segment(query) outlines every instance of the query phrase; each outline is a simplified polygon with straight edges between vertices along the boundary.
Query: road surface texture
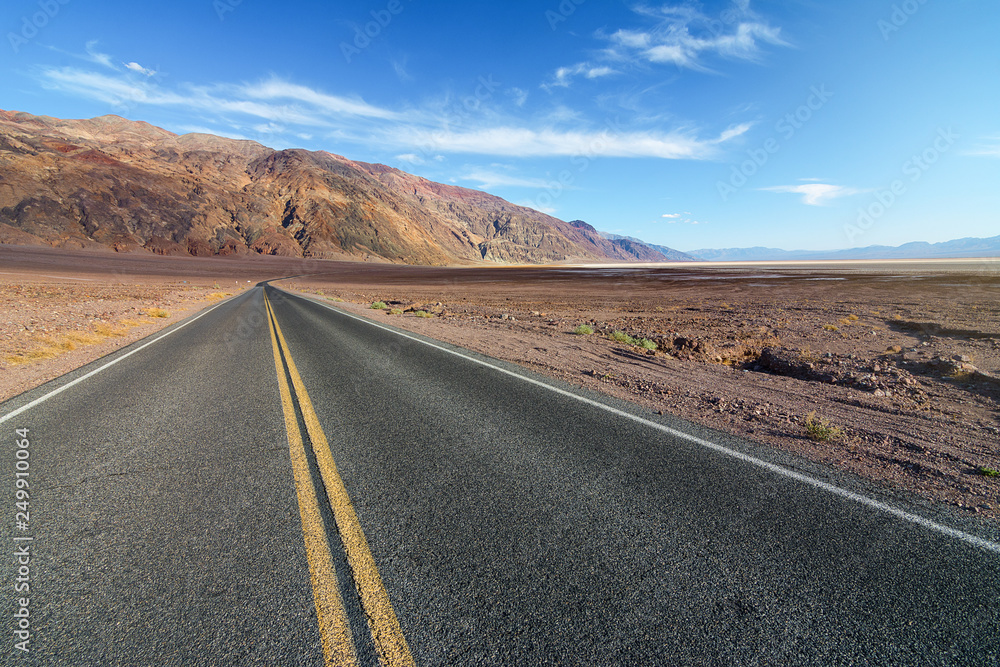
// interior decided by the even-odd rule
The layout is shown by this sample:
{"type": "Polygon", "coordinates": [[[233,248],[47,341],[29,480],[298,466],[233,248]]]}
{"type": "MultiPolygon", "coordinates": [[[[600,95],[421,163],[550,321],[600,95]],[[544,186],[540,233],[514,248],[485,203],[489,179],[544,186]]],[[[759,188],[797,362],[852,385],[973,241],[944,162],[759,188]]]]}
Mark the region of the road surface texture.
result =
{"type": "Polygon", "coordinates": [[[0,664],[55,665],[988,665],[1000,662],[1000,549],[995,536],[948,528],[893,500],[883,505],[870,491],[786,456],[530,374],[522,369],[359,319],[324,305],[262,285],[140,343],[0,405],[2,495],[9,518],[0,523],[6,639],[0,664]]]}

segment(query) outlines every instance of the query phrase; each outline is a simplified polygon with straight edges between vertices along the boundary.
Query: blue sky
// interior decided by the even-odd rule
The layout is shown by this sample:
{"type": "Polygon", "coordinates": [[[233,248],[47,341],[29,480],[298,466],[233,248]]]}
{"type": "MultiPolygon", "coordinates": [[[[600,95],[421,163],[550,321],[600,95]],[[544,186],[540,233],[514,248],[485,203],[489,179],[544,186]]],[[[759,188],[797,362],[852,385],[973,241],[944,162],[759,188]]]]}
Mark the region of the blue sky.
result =
{"type": "Polygon", "coordinates": [[[116,0],[7,0],[1,10],[0,108],[70,118],[116,114],[180,133],[198,131],[251,139],[272,147],[329,150],[361,161],[382,162],[434,180],[480,189],[568,220],[583,219],[599,228],[682,249],[763,245],[791,249],[829,249],[1000,234],[1000,4],[992,0],[745,0],[681,3],[568,0],[430,2],[414,0],[332,3],[209,0],[135,3],[116,0]]]}

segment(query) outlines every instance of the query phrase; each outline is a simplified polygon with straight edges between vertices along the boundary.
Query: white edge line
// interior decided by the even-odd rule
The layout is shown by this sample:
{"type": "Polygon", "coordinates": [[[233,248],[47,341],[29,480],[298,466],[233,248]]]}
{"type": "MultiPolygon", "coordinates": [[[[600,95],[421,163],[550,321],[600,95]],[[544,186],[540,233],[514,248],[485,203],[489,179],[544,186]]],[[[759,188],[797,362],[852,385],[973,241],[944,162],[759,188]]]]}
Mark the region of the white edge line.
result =
{"type": "Polygon", "coordinates": [[[903,520],[992,552],[1000,554],[1000,544],[939,523],[879,501],[758,458],[703,439],[545,383],[404,333],[321,302],[307,299],[345,316],[477,364],[633,421],[724,455],[814,487],[896,517],[903,520]]]}
{"type": "Polygon", "coordinates": [[[7,414],[0,418],[1,424],[31,409],[53,397],[135,354],[180,330],[209,313],[231,299],[227,299],[207,309],[180,325],[173,328],[154,339],[90,372],[7,414]]]}

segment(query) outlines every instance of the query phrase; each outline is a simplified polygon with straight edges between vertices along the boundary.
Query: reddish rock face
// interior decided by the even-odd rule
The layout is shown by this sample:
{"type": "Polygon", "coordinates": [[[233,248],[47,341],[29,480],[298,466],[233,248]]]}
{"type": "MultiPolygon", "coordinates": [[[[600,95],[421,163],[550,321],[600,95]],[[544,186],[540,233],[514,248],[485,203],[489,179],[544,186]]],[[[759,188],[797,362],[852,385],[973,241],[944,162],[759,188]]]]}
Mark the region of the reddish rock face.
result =
{"type": "Polygon", "coordinates": [[[118,250],[201,256],[251,253],[318,258],[354,256],[411,264],[502,263],[536,263],[573,260],[608,261],[664,261],[664,255],[643,243],[606,240],[589,225],[574,225],[482,192],[436,183],[383,165],[359,163],[330,153],[299,150],[275,151],[257,143],[197,134],[179,136],[148,124],[110,116],[86,120],[65,120],[0,110],[0,241],[72,247],[104,246],[118,250]]]}

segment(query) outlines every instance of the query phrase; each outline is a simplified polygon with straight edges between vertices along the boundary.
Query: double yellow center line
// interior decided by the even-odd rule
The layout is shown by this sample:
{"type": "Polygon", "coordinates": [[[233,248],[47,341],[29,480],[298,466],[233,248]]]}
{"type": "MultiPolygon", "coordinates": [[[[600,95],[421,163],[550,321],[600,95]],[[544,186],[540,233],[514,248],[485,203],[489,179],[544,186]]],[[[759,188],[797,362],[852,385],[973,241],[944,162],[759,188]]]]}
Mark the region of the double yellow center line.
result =
{"type": "Polygon", "coordinates": [[[336,466],[327,440],[307,392],[295,365],[271,305],[265,292],[265,305],[269,318],[271,339],[290,452],[321,639],[326,666],[357,666],[357,655],[334,566],[331,550],[295,409],[297,402],[326,492],[372,638],[381,662],[385,667],[411,667],[414,662],[379,574],[357,517],[336,466]]]}

